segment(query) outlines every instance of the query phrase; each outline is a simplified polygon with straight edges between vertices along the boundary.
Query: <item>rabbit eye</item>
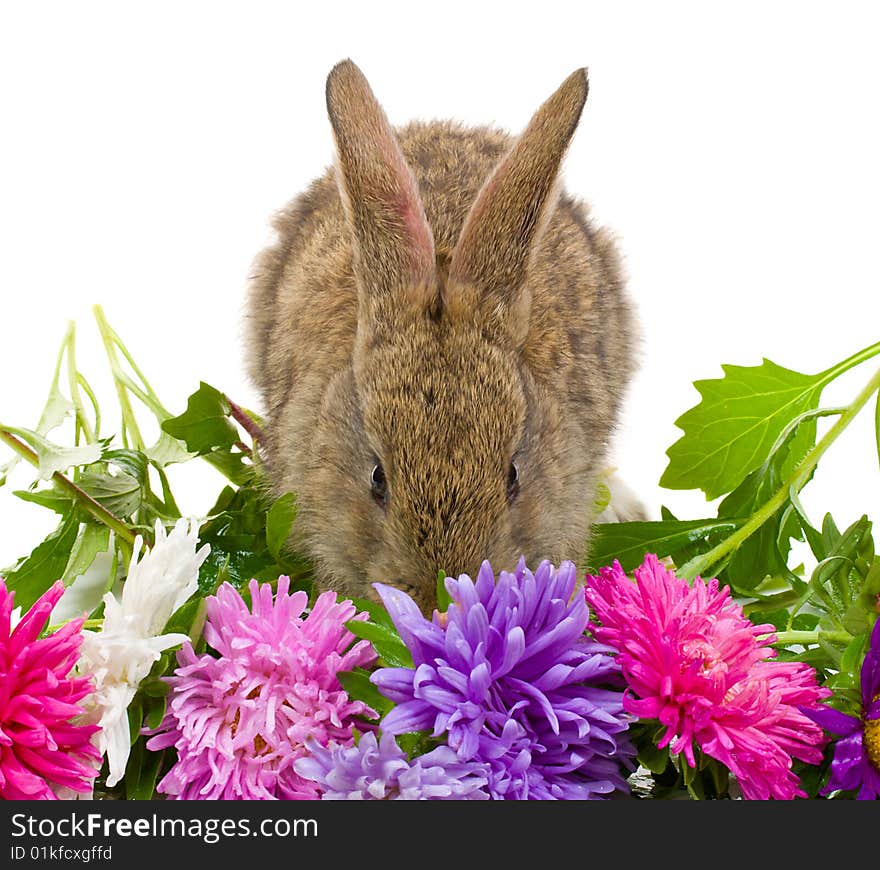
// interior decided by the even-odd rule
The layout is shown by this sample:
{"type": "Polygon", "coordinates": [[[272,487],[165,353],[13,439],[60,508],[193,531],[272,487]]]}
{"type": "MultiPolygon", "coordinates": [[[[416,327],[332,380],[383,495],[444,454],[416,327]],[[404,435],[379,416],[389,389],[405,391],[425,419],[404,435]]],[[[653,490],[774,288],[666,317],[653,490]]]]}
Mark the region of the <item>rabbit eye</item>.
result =
{"type": "Polygon", "coordinates": [[[371,493],[373,498],[380,506],[384,508],[387,500],[387,483],[384,471],[381,464],[377,463],[372,468],[370,481],[371,485],[371,493]]]}
{"type": "Polygon", "coordinates": [[[519,473],[518,468],[515,462],[511,462],[508,473],[507,480],[507,497],[509,502],[512,502],[517,496],[519,492],[519,473]]]}

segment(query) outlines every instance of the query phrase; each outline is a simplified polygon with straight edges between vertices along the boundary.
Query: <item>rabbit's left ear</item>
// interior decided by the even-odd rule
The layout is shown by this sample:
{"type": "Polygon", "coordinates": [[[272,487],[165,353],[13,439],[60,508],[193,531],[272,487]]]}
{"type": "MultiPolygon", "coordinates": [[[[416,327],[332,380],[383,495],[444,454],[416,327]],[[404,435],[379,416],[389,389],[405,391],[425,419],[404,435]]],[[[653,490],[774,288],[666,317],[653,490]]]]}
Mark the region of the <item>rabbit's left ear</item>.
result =
{"type": "Polygon", "coordinates": [[[361,70],[350,60],[343,60],[332,69],[327,79],[326,94],[328,113],[336,139],[338,185],[353,237],[359,300],[359,327],[368,337],[380,339],[383,331],[393,328],[397,312],[421,289],[427,290],[433,283],[435,264],[433,237],[419,196],[417,183],[403,156],[395,134],[361,70]]]}
{"type": "Polygon", "coordinates": [[[451,260],[444,300],[450,315],[477,319],[490,333],[510,336],[516,344],[524,341],[528,328],[531,300],[523,285],[530,257],[551,210],[559,167],[579,121],[588,93],[586,69],[579,69],[569,76],[557,90],[539,108],[524,131],[484,184],[467,216],[451,260]]]}

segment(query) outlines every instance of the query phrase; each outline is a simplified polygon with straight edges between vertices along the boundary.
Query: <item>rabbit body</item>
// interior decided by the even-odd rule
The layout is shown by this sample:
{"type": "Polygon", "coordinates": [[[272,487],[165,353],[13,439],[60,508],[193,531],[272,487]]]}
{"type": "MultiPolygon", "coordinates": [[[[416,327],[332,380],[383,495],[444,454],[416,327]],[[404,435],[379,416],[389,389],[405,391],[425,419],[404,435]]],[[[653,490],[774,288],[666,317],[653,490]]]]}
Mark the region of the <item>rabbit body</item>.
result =
{"type": "Polygon", "coordinates": [[[328,108],[336,137],[338,162],[275,217],[277,241],[257,257],[247,300],[248,369],[262,399],[266,422],[265,465],[274,493],[296,492],[299,508],[291,543],[312,557],[322,583],[345,594],[371,598],[371,582],[382,581],[408,591],[427,613],[434,606],[437,572],[473,574],[485,558],[497,569],[512,569],[522,555],[533,568],[542,560],[580,559],[588,544],[597,472],[601,469],[633,365],[635,324],[613,240],[590,222],[585,206],[561,191],[555,176],[586,97],[586,75],[576,72],[541,108],[521,137],[441,120],[392,129],[357,66],[344,60],[328,78],[328,108]]]}

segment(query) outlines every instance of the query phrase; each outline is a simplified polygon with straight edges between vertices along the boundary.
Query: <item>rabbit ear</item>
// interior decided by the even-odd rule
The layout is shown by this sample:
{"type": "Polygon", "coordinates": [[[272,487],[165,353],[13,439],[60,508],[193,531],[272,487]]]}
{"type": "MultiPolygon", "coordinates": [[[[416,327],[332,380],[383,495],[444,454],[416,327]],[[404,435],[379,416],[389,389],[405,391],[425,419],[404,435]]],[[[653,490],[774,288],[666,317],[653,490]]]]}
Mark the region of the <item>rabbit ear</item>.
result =
{"type": "Polygon", "coordinates": [[[343,60],[330,71],[326,87],[327,108],[337,147],[337,177],[346,215],[353,233],[356,272],[362,320],[365,316],[374,328],[393,323],[394,315],[405,293],[412,299],[412,290],[431,287],[435,267],[434,242],[419,195],[417,183],[402,154],[395,134],[361,70],[350,60],[343,60]]]}
{"type": "Polygon", "coordinates": [[[465,221],[450,263],[445,300],[448,309],[472,317],[475,307],[489,318],[488,327],[503,330],[521,344],[527,332],[531,300],[523,285],[529,258],[551,209],[559,167],[579,120],[588,92],[587,69],[579,69],[569,76],[558,89],[536,112],[525,130],[482,187],[465,221]]]}

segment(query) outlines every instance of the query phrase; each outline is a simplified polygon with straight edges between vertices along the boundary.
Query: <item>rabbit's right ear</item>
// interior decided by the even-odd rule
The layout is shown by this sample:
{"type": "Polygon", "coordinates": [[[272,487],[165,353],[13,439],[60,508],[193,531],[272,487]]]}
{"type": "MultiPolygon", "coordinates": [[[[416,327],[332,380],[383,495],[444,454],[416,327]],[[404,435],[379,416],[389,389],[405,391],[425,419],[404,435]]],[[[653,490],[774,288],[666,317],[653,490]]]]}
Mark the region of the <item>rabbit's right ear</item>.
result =
{"type": "Polygon", "coordinates": [[[347,218],[353,234],[355,260],[354,265],[359,297],[359,323],[369,339],[381,339],[383,333],[394,328],[395,319],[407,301],[422,301],[427,306],[433,306],[435,261],[433,237],[419,196],[417,183],[403,156],[395,134],[361,70],[350,60],[343,60],[332,69],[327,80],[326,93],[328,113],[334,132],[337,149],[337,179],[347,218]]]}
{"type": "Polygon", "coordinates": [[[451,260],[444,300],[451,315],[466,318],[477,317],[489,332],[512,339],[517,345],[524,340],[528,329],[531,299],[524,283],[529,261],[552,209],[559,167],[576,128],[587,97],[588,85],[586,69],[579,69],[570,75],[534,114],[529,124],[480,190],[467,216],[451,260]]]}

